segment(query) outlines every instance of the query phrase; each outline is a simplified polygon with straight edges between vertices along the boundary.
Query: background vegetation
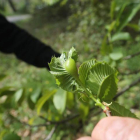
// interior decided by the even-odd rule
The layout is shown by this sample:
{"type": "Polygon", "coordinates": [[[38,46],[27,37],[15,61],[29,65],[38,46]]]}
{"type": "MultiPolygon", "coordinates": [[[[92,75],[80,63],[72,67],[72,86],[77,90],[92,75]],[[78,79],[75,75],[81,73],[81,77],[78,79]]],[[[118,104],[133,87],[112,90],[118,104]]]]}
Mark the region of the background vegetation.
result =
{"type": "MultiPolygon", "coordinates": [[[[65,0],[0,0],[0,12],[7,16],[12,16],[24,14],[29,14],[32,18],[16,22],[18,26],[24,29],[43,42],[52,46],[52,48],[60,52],[69,50],[73,45],[78,50],[79,56],[78,66],[82,62],[89,59],[94,58],[105,61],[116,68],[119,72],[119,85],[118,94],[116,98],[120,104],[128,108],[140,118],[140,61],[140,0],[129,0],[125,1],[119,0],[82,0],[78,1],[72,0],[71,1],[65,0]]],[[[67,93],[56,86],[54,78],[46,69],[41,69],[34,67],[16,59],[14,55],[7,55],[0,53],[0,140],[42,140],[46,139],[59,140],[73,140],[84,135],[89,135],[96,124],[101,118],[106,116],[101,111],[94,106],[93,102],[84,97],[80,94],[67,93]]]]}

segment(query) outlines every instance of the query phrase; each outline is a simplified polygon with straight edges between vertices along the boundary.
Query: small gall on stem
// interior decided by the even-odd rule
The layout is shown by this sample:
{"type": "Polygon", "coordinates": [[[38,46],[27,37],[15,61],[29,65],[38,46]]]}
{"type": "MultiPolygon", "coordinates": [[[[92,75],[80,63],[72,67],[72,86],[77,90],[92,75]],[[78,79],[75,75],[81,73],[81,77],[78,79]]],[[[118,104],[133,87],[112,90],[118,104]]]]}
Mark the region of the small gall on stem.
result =
{"type": "Polygon", "coordinates": [[[109,108],[109,105],[113,104],[112,103],[112,102],[109,104],[105,102],[103,102],[103,103],[105,107],[106,108],[102,111],[107,115],[105,116],[110,117],[111,116],[111,112],[109,108]]]}
{"type": "Polygon", "coordinates": [[[104,110],[102,111],[107,115],[105,116],[110,117],[111,116],[111,112],[109,108],[109,107],[106,106],[104,110]]]}

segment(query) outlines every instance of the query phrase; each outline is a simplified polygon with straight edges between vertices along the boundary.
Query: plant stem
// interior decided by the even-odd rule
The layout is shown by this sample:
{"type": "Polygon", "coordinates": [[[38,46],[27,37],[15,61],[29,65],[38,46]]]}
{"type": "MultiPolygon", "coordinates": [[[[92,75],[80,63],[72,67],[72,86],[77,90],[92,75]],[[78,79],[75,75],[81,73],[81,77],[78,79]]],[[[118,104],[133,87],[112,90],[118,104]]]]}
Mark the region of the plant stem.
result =
{"type": "Polygon", "coordinates": [[[95,101],[96,104],[94,105],[101,107],[104,111],[106,107],[101,103],[100,99],[96,99],[92,94],[93,93],[91,93],[87,90],[85,86],[80,80],[78,76],[75,77],[75,78],[78,84],[82,86],[82,87],[86,93],[91,99],[95,101]]]}

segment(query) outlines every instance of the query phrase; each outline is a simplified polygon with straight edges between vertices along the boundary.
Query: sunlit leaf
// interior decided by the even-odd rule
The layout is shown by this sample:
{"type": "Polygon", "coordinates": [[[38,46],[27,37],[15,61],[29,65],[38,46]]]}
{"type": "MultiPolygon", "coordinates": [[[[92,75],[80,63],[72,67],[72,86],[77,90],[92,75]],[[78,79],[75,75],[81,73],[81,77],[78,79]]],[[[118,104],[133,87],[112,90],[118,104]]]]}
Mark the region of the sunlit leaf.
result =
{"type": "Polygon", "coordinates": [[[39,85],[37,88],[33,90],[32,94],[30,96],[31,99],[35,104],[37,100],[40,95],[41,91],[41,87],[39,85]]]}
{"type": "Polygon", "coordinates": [[[111,59],[116,61],[122,58],[123,56],[124,55],[120,52],[112,52],[114,53],[110,53],[109,56],[111,59]]]}
{"type": "Polygon", "coordinates": [[[51,90],[53,91],[46,91],[44,95],[39,99],[36,106],[37,108],[37,114],[41,114],[40,113],[42,107],[49,98],[55,93],[56,93],[56,90],[51,90]]]}
{"type": "Polygon", "coordinates": [[[111,40],[112,42],[120,40],[130,40],[131,38],[130,34],[127,32],[121,32],[117,33],[113,35],[111,40]]]}
{"type": "Polygon", "coordinates": [[[59,1],[60,0],[42,0],[49,5],[52,5],[59,1]]]}
{"type": "Polygon", "coordinates": [[[66,99],[67,95],[66,91],[65,91],[60,88],[55,94],[53,98],[53,102],[56,109],[57,109],[60,114],[62,114],[64,112],[66,104],[66,99]]]}
{"type": "Polygon", "coordinates": [[[101,85],[100,90],[100,95],[99,93],[98,98],[102,101],[112,100],[115,95],[116,95],[117,91],[117,82],[116,75],[114,74],[112,74],[110,75],[104,79],[104,80],[101,85]]]}
{"type": "Polygon", "coordinates": [[[94,59],[86,61],[79,67],[79,77],[82,83],[85,85],[85,81],[87,77],[88,73],[91,68],[91,66],[92,68],[94,64],[95,66],[96,60],[94,59]]]}
{"type": "Polygon", "coordinates": [[[60,58],[53,57],[51,60],[51,62],[49,64],[51,74],[53,74],[54,75],[56,79],[56,83],[62,88],[67,91],[75,91],[78,87],[78,85],[74,77],[68,73],[64,66],[65,61],[67,60],[69,56],[74,57],[72,58],[77,59],[76,53],[73,49],[73,47],[70,51],[70,54],[68,54],[68,57],[66,53],[62,53],[62,56],[61,54],[60,58]]]}
{"type": "Polygon", "coordinates": [[[113,116],[117,116],[128,117],[137,118],[135,114],[134,114],[129,110],[115,102],[112,102],[112,103],[109,107],[111,111],[111,115],[113,116]]]}
{"type": "Polygon", "coordinates": [[[117,77],[116,78],[117,74],[116,70],[109,66],[108,64],[104,63],[98,63],[94,65],[89,72],[86,82],[86,86],[91,90],[93,94],[97,95],[97,98],[98,96],[101,100],[105,99],[103,100],[109,100],[114,97],[115,93],[116,95],[117,87],[117,79],[116,81],[117,77]]]}
{"type": "Polygon", "coordinates": [[[15,102],[18,102],[22,96],[23,92],[23,89],[19,89],[18,92],[17,90],[14,96],[15,102]]]}
{"type": "Polygon", "coordinates": [[[71,58],[75,60],[76,63],[78,57],[77,52],[74,47],[72,47],[69,52],[68,54],[68,58],[71,58]]]}

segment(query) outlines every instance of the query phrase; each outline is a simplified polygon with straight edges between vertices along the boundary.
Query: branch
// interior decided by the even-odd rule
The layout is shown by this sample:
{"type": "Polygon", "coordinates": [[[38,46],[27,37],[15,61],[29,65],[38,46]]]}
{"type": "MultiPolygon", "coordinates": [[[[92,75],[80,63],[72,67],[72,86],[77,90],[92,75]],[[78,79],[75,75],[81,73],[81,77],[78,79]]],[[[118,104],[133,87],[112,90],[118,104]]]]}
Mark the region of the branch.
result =
{"type": "Polygon", "coordinates": [[[122,75],[129,75],[136,74],[140,72],[140,68],[139,70],[137,70],[127,73],[119,73],[122,75]]]}
{"type": "Polygon", "coordinates": [[[52,125],[50,124],[46,124],[48,123],[43,124],[31,125],[27,123],[20,121],[21,124],[28,126],[31,128],[36,127],[45,127],[49,125],[52,125]]]}
{"type": "Polygon", "coordinates": [[[59,121],[50,121],[42,116],[39,117],[41,118],[47,122],[51,124],[61,124],[66,123],[80,116],[79,114],[74,114],[76,115],[71,116],[66,119],[59,121]]]}
{"type": "Polygon", "coordinates": [[[47,122],[43,124],[31,125],[27,123],[20,120],[16,117],[11,114],[9,114],[11,118],[12,118],[23,125],[30,127],[30,128],[35,127],[43,127],[44,126],[45,127],[51,124],[47,122]]]}
{"type": "Polygon", "coordinates": [[[56,129],[57,126],[58,125],[54,126],[45,140],[50,140],[52,137],[56,129]]]}
{"type": "Polygon", "coordinates": [[[133,82],[129,85],[127,86],[119,92],[118,91],[117,95],[112,99],[115,100],[121,95],[128,90],[139,83],[140,83],[140,78],[137,79],[137,80],[133,82]]]}
{"type": "Polygon", "coordinates": [[[137,52],[137,53],[130,55],[127,56],[122,59],[127,60],[134,57],[138,55],[140,55],[140,52],[137,52]]]}
{"type": "Polygon", "coordinates": [[[9,4],[11,7],[14,13],[15,12],[17,11],[14,4],[12,0],[8,0],[9,4]]]}

